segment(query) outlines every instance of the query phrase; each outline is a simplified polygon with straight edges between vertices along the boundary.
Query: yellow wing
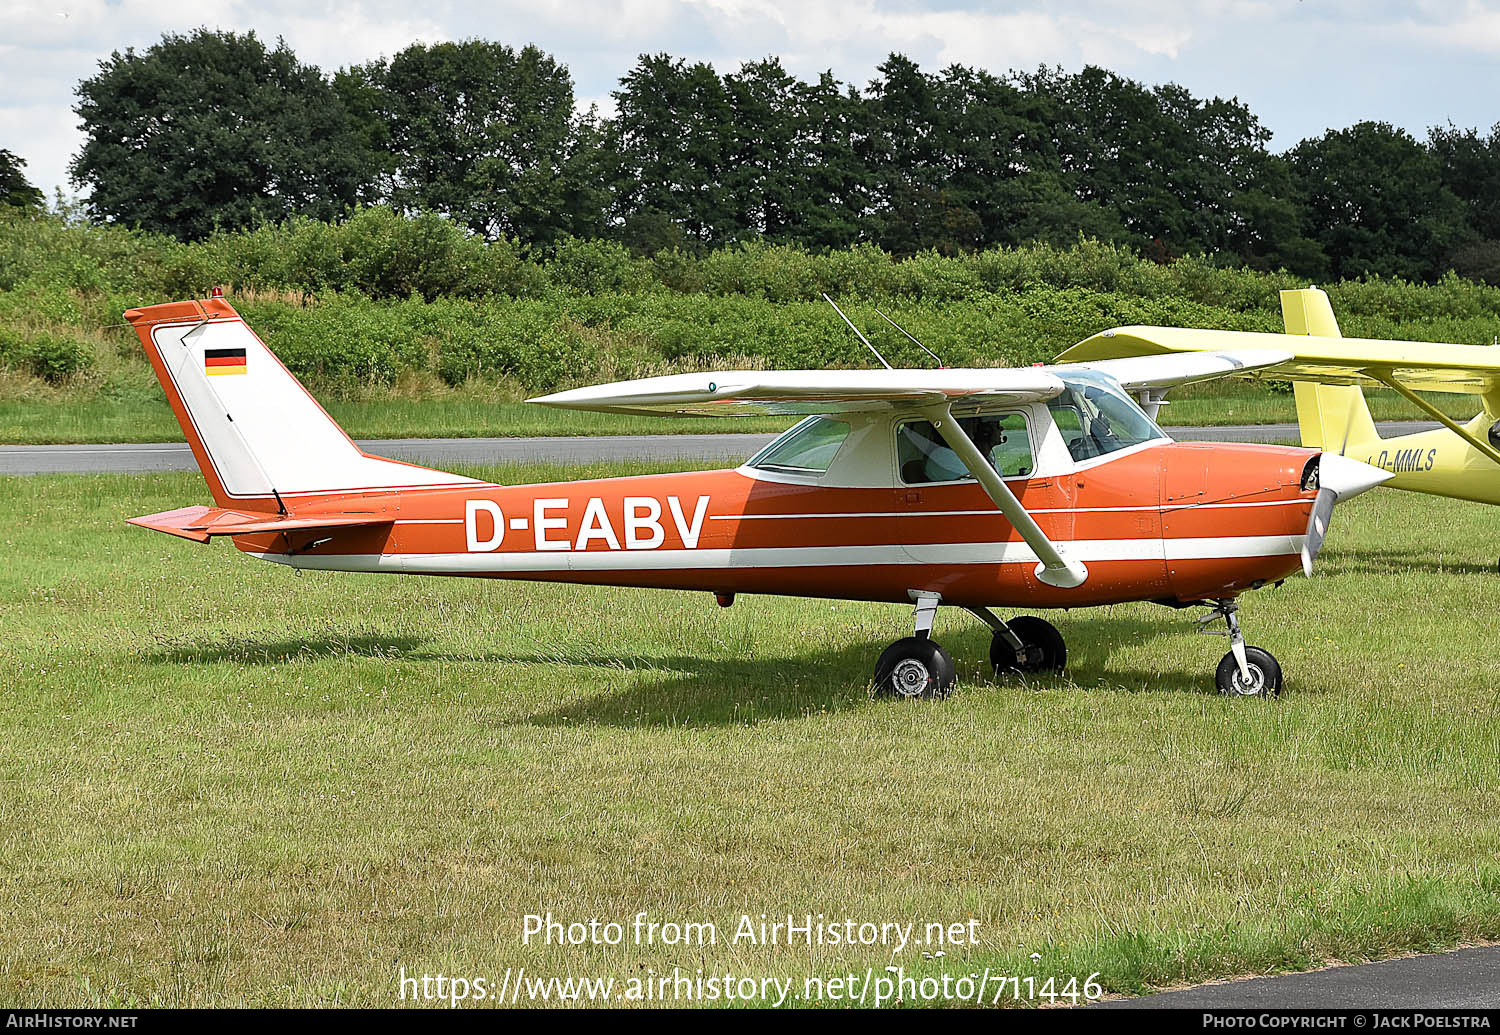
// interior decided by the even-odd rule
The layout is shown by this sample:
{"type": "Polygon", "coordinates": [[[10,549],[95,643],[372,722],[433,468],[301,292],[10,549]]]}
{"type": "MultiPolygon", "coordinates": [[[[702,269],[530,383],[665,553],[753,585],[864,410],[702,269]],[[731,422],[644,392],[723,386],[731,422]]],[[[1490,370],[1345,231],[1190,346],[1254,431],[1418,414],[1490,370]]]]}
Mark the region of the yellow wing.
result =
{"type": "Polygon", "coordinates": [[[1281,292],[1287,329],[1302,332],[1282,334],[1142,326],[1119,327],[1093,336],[1061,353],[1057,362],[1082,362],[1133,356],[1210,351],[1261,349],[1290,353],[1293,358],[1249,372],[1249,376],[1269,379],[1366,386],[1389,385],[1394,381],[1409,390],[1486,395],[1500,390],[1500,347],[1340,337],[1326,295],[1319,289],[1281,292]]]}

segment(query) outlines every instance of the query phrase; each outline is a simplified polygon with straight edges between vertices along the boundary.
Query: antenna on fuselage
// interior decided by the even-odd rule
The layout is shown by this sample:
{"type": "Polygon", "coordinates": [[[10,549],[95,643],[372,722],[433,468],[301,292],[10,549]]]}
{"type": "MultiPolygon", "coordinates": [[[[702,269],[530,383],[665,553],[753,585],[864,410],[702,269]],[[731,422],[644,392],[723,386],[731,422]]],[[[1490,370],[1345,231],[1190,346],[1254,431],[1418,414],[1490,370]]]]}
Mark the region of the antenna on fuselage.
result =
{"type": "Polygon", "coordinates": [[[876,312],[891,325],[930,356],[942,367],[946,366],[940,357],[909,332],[882,311],[876,307],[876,312]]]}
{"type": "Polygon", "coordinates": [[[886,369],[893,369],[891,365],[868,340],[830,297],[826,292],[821,295],[852,330],[863,344],[870,350],[886,369]]]}

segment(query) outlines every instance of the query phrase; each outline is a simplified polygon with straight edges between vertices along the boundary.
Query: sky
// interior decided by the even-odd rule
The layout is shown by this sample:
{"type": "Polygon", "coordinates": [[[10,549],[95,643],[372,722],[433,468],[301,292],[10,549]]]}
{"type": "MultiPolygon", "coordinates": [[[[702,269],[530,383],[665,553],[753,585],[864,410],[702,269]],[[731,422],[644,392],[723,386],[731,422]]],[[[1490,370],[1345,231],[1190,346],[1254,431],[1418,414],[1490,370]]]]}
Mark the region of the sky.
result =
{"type": "Polygon", "coordinates": [[[1448,123],[1487,130],[1500,120],[1500,0],[1133,0],[1036,0],[1020,3],[953,0],[493,0],[401,2],[394,0],[194,0],[0,0],[0,146],[27,160],[26,176],[50,195],[57,186],[72,194],[66,167],[82,141],[72,109],[74,87],[115,50],[146,49],[167,32],[186,33],[199,26],[256,33],[268,42],[282,36],[301,59],[326,71],[392,54],[414,41],[433,42],[478,37],[518,45],[536,43],[571,68],[579,103],[611,111],[610,93],[641,53],[665,52],[733,72],[743,61],[778,55],[789,71],[807,79],[829,69],[841,80],[863,85],[887,53],[901,51],[932,72],[954,62],[1000,72],[1048,65],[1073,71],[1092,63],[1150,84],[1178,82],[1198,96],[1238,97],[1273,131],[1272,149],[1284,150],[1302,139],[1368,119],[1388,121],[1424,138],[1428,127],[1448,123]]]}

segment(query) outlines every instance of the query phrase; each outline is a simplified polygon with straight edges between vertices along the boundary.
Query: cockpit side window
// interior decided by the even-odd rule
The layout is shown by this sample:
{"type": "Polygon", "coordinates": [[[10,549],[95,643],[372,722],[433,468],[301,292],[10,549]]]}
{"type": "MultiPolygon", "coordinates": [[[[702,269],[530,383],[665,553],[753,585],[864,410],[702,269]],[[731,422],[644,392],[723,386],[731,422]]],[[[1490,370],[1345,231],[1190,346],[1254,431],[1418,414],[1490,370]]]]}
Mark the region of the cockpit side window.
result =
{"type": "Polygon", "coordinates": [[[820,416],[811,418],[797,425],[748,462],[751,467],[792,474],[820,475],[826,472],[850,432],[850,425],[846,422],[820,416]]]}
{"type": "MultiPolygon", "coordinates": [[[[964,464],[943,440],[935,427],[928,421],[908,421],[899,425],[897,432],[897,459],[901,480],[906,484],[922,484],[958,481],[972,478],[964,464]]],[[[1032,474],[1034,464],[1027,422],[1023,412],[1011,412],[960,418],[957,422],[1002,477],[1023,477],[1032,474]]]]}
{"type": "Polygon", "coordinates": [[[1065,390],[1047,404],[1074,461],[1084,461],[1165,436],[1137,404],[1104,378],[1077,375],[1064,379],[1065,390]]]}

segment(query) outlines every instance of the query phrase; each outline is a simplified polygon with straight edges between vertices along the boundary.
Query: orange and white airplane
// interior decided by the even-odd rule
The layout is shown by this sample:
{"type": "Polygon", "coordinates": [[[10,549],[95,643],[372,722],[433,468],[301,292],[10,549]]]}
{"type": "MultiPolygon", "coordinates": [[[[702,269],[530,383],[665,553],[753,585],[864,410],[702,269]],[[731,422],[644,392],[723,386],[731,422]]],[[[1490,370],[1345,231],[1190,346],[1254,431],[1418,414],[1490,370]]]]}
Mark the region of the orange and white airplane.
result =
{"type": "Polygon", "coordinates": [[[1074,608],[1140,600],[1210,607],[1200,624],[1224,619],[1231,645],[1215,675],[1223,694],[1274,695],[1283,687],[1280,667],[1269,651],[1245,645],[1237,619],[1237,597],[1311,566],[1334,504],[1392,476],[1336,454],[1286,447],[1171,442],[1131,394],[1149,400],[1167,388],[1290,358],[1268,350],[1147,357],[1034,368],[733,371],[672,375],[557,393],[533,402],[598,411],[661,414],[806,414],[807,418],[737,469],[506,487],[365,454],[340,429],[222,297],[136,308],[128,312],[207,483],[214,503],[136,518],[131,523],[200,542],[227,535],[246,554],[296,568],[502,578],[709,591],[726,607],[742,592],[908,603],[915,606],[913,635],[891,644],[874,666],[877,690],[908,697],[945,695],[955,680],[953,661],[929,635],[940,604],[967,609],[993,628],[990,659],[997,672],[1049,673],[1063,668],[1066,647],[1057,628],[1037,617],[999,618],[991,608],[1074,608]]]}

